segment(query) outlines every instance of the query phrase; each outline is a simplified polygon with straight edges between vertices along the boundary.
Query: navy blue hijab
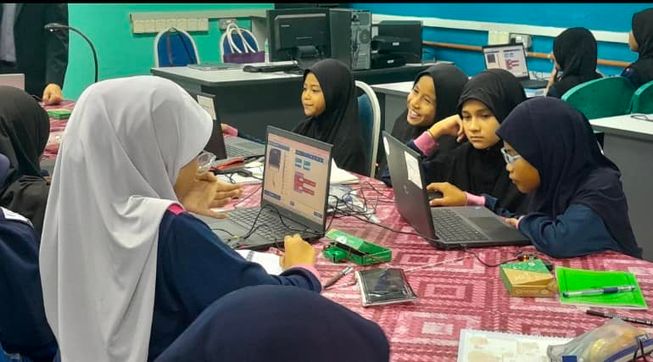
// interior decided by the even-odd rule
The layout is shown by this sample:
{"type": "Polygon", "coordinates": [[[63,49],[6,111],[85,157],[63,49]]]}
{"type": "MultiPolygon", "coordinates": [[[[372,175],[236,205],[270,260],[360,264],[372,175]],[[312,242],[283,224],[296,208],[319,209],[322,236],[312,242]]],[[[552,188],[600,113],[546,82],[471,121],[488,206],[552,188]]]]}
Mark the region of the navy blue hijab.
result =
{"type": "Polygon", "coordinates": [[[639,56],[637,60],[628,66],[636,71],[640,84],[635,85],[638,86],[647,82],[653,80],[653,8],[649,8],[636,13],[632,16],[632,33],[638,45],[638,51],[639,56]]]}
{"type": "Polygon", "coordinates": [[[596,72],[597,62],[597,44],[593,35],[588,29],[581,27],[576,27],[567,29],[561,33],[554,39],[553,48],[553,53],[557,62],[560,67],[560,76],[552,86],[547,95],[556,95],[560,97],[570,89],[577,85],[594,79],[601,78],[601,75],[596,72]]]}
{"type": "Polygon", "coordinates": [[[619,243],[626,254],[641,258],[641,250],[637,245],[629,220],[627,201],[622,189],[619,168],[602,154],[587,118],[581,113],[559,99],[550,97],[536,97],[517,106],[503,122],[497,133],[503,140],[507,142],[525,159],[539,171],[541,184],[532,196],[528,211],[546,214],[553,218],[563,213],[573,203],[587,206],[600,216],[613,238],[619,243]]]}
{"type": "Polygon", "coordinates": [[[322,296],[317,293],[291,286],[258,285],[237,290],[219,299],[206,309],[173,344],[157,358],[156,362],[181,361],[234,361],[243,362],[266,361],[293,362],[297,361],[328,362],[336,361],[345,362],[381,362],[389,360],[389,345],[385,334],[377,324],[322,296]]]}

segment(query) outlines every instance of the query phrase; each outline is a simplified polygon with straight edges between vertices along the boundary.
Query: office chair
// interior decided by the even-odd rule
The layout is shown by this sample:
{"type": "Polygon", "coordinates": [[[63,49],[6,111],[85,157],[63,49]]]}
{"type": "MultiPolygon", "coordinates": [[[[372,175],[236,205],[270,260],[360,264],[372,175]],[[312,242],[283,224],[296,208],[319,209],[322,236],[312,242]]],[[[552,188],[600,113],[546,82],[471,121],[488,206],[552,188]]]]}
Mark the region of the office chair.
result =
{"type": "Polygon", "coordinates": [[[362,128],[365,145],[369,159],[369,177],[375,177],[376,163],[381,126],[381,112],[379,103],[376,94],[368,84],[360,81],[355,81],[355,85],[364,92],[358,99],[358,113],[362,128]]]}
{"type": "Polygon", "coordinates": [[[649,114],[653,113],[653,80],[639,87],[634,93],[632,98],[631,109],[631,113],[640,113],[649,114]]]}
{"type": "Polygon", "coordinates": [[[172,27],[158,33],[154,41],[154,59],[155,67],[187,66],[189,64],[200,64],[197,47],[193,39],[186,31],[172,27]]]}
{"type": "Polygon", "coordinates": [[[632,96],[635,90],[633,85],[627,78],[619,76],[596,79],[578,85],[565,92],[561,98],[564,101],[568,103],[581,112],[589,119],[591,119],[621,115],[629,113],[632,96]]]}

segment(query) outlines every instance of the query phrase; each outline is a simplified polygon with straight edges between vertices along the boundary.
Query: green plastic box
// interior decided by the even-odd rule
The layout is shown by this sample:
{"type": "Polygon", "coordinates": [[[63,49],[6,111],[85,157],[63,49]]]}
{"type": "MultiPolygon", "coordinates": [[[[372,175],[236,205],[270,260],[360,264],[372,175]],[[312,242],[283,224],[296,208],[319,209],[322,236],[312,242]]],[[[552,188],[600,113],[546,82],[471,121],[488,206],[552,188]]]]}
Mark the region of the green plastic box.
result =
{"type": "Polygon", "coordinates": [[[333,240],[328,247],[323,250],[323,254],[327,259],[337,263],[340,262],[350,261],[358,265],[365,266],[383,263],[391,261],[392,257],[392,252],[390,249],[371,243],[352,235],[336,229],[333,229],[326,234],[327,238],[333,240]]]}

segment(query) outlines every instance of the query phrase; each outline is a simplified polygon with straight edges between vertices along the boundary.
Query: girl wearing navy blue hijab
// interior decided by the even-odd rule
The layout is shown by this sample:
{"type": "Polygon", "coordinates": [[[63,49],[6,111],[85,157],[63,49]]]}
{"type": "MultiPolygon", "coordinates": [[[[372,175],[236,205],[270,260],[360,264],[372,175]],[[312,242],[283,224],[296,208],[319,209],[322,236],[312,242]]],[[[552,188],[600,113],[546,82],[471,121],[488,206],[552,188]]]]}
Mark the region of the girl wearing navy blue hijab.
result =
{"type": "Polygon", "coordinates": [[[496,133],[504,140],[504,153],[510,178],[521,192],[532,194],[532,198],[526,215],[518,219],[507,219],[508,223],[516,227],[529,238],[538,249],[554,257],[575,257],[612,249],[640,259],[642,251],[637,244],[629,221],[627,201],[622,189],[619,170],[616,165],[603,155],[586,117],[559,99],[548,97],[536,97],[517,106],[505,120],[496,133]]]}
{"type": "Polygon", "coordinates": [[[375,323],[366,319],[342,306],[313,292],[285,286],[257,286],[244,288],[226,295],[209,306],[186,331],[158,358],[155,362],[190,361],[237,361],[242,362],[273,361],[294,362],[304,361],[321,362],[381,362],[389,360],[389,345],[383,330],[375,323]]]}
{"type": "Polygon", "coordinates": [[[567,29],[561,33],[554,39],[553,48],[553,54],[556,66],[555,66],[551,82],[548,87],[547,92],[547,96],[551,96],[559,98],[570,89],[579,84],[595,79],[601,78],[601,75],[596,72],[597,62],[597,46],[596,41],[593,35],[588,29],[581,27],[567,29]]]}
{"type": "Polygon", "coordinates": [[[637,60],[631,64],[622,72],[622,76],[627,77],[636,88],[648,82],[653,80],[653,7],[634,14],[632,18],[632,29],[629,35],[629,45],[630,49],[638,53],[639,55],[637,60]]]}

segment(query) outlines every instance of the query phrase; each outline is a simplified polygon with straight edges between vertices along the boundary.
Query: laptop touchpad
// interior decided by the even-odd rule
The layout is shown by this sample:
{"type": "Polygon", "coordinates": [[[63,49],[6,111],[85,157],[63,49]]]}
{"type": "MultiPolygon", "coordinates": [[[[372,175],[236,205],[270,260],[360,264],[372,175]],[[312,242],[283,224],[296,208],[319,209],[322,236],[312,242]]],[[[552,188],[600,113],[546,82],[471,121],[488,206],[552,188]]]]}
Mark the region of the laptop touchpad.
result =
{"type": "Polygon", "coordinates": [[[508,226],[501,223],[501,221],[496,218],[492,217],[469,217],[468,219],[473,223],[485,233],[493,239],[503,240],[506,239],[514,238],[516,230],[512,229],[508,226]]]}

